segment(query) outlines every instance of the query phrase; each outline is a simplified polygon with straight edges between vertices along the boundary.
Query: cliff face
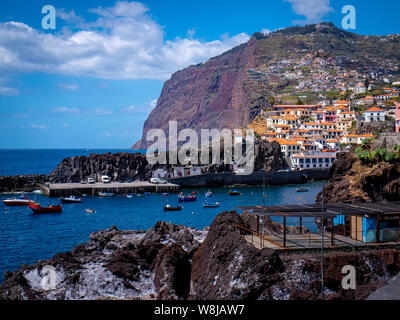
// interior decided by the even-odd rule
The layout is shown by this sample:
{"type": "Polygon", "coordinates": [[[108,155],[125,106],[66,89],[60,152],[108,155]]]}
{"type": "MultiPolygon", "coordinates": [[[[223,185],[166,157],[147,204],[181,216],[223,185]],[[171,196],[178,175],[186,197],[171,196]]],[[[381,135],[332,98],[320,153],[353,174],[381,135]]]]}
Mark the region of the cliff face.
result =
{"type": "Polygon", "coordinates": [[[257,44],[254,39],[245,45],[240,46],[224,54],[201,65],[191,66],[172,75],[170,80],[166,81],[163,88],[156,107],[149,116],[144,125],[142,142],[136,144],[132,149],[148,147],[145,141],[147,131],[154,129],[163,129],[167,135],[169,121],[178,121],[178,131],[185,128],[197,129],[204,128],[231,129],[243,127],[256,115],[261,107],[267,104],[262,98],[259,104],[251,108],[247,107],[253,99],[245,84],[247,77],[247,69],[254,67],[254,52],[257,44]]]}
{"type": "MultiPolygon", "coordinates": [[[[199,129],[225,128],[234,129],[247,126],[259,113],[260,109],[269,106],[267,98],[284,92],[286,88],[290,91],[297,83],[291,80],[283,79],[281,75],[272,75],[263,71],[268,67],[288,59],[300,59],[309,53],[317,57],[321,55],[328,56],[342,62],[337,62],[341,67],[353,69],[359,67],[381,67],[382,60],[397,65],[400,60],[400,36],[388,37],[362,36],[339,29],[332,24],[322,23],[323,24],[283,29],[267,35],[255,33],[248,42],[236,47],[217,57],[211,59],[203,64],[189,67],[173,74],[165,83],[155,108],[149,116],[144,125],[141,141],[137,142],[132,148],[139,149],[148,147],[146,140],[146,134],[151,129],[163,129],[168,136],[168,121],[178,121],[178,131],[184,128],[199,129]]],[[[307,101],[314,104],[318,101],[307,101]]]]}
{"type": "MultiPolygon", "coordinates": [[[[91,234],[89,241],[80,245],[70,252],[56,254],[53,258],[30,266],[23,266],[17,271],[5,273],[5,283],[0,286],[0,300],[53,299],[59,300],[70,299],[158,299],[166,300],[203,299],[239,300],[244,299],[286,300],[291,299],[320,299],[320,253],[294,254],[278,253],[269,249],[258,250],[243,238],[236,226],[248,227],[253,223],[254,217],[239,215],[233,211],[221,213],[217,216],[208,230],[201,230],[160,222],[147,231],[121,231],[114,227],[91,234]],[[54,267],[55,277],[54,286],[43,291],[42,282],[46,266],[54,267]]],[[[400,270],[399,250],[395,249],[359,252],[328,252],[325,257],[325,290],[326,299],[363,299],[397,274],[400,270]],[[357,267],[357,290],[345,290],[341,289],[342,267],[349,264],[357,267]]],[[[266,229],[277,228],[273,224],[266,229]]],[[[296,227],[290,231],[296,233],[296,227]]]]}
{"type": "MultiPolygon", "coordinates": [[[[338,154],[338,160],[335,161],[330,169],[330,178],[324,189],[325,193],[325,200],[332,203],[339,202],[351,203],[358,202],[377,202],[385,200],[390,201],[400,201],[400,163],[395,163],[379,162],[371,166],[363,165],[353,152],[348,153],[342,153],[338,154]]],[[[322,192],[317,195],[317,202],[320,202],[322,198],[322,192]]]]}

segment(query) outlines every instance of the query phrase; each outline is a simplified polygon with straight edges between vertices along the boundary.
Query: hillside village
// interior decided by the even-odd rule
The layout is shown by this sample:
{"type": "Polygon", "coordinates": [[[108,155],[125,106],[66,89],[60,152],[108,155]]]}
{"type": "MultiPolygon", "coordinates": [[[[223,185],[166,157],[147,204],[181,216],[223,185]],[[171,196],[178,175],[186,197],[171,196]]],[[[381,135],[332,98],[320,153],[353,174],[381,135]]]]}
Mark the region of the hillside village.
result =
{"type": "MultiPolygon", "coordinates": [[[[298,169],[329,168],[335,159],[337,152],[348,150],[352,145],[358,145],[370,140],[375,140],[383,127],[389,132],[400,132],[400,114],[399,91],[397,86],[387,86],[382,89],[370,91],[371,87],[363,92],[367,94],[360,105],[359,99],[333,100],[332,104],[325,100],[313,105],[275,105],[262,111],[248,127],[254,130],[256,137],[263,140],[276,141],[280,144],[282,153],[291,168],[298,169]],[[363,127],[369,132],[361,132],[363,127]]],[[[354,89],[359,90],[366,86],[362,83],[358,83],[354,89]]]]}

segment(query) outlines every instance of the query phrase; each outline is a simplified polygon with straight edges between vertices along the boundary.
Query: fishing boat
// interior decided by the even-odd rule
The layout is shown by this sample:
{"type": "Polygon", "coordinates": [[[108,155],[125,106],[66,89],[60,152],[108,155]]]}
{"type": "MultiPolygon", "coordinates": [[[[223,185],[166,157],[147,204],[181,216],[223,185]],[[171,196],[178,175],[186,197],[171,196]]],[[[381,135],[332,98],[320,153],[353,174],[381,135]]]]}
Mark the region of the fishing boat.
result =
{"type": "Polygon", "coordinates": [[[80,203],[82,202],[82,198],[78,198],[74,196],[69,196],[71,197],[66,197],[60,198],[60,201],[63,203],[80,203]]]}
{"type": "Polygon", "coordinates": [[[32,209],[33,213],[61,213],[62,211],[62,206],[58,205],[52,205],[45,207],[41,207],[39,203],[34,203],[36,204],[29,204],[29,207],[32,209]]]}
{"type": "Polygon", "coordinates": [[[26,206],[30,204],[34,204],[34,201],[30,200],[25,197],[25,195],[21,195],[20,197],[16,198],[12,198],[4,200],[3,199],[3,203],[7,206],[26,206]]]}
{"type": "Polygon", "coordinates": [[[220,203],[216,202],[217,203],[204,203],[203,206],[205,208],[215,208],[220,207],[220,203]]]}
{"type": "Polygon", "coordinates": [[[86,209],[86,211],[85,209],[86,213],[96,213],[96,211],[91,209],[86,209]]]}
{"type": "Polygon", "coordinates": [[[127,198],[133,198],[133,195],[131,194],[125,194],[124,196],[127,198]]]}
{"type": "Polygon", "coordinates": [[[180,196],[178,199],[179,202],[192,202],[197,201],[197,197],[196,196],[192,196],[188,195],[190,196],[180,196]]]}
{"type": "Polygon", "coordinates": [[[99,192],[98,196],[99,195],[101,197],[111,197],[115,195],[114,193],[99,192]]]}
{"type": "Polygon", "coordinates": [[[229,191],[229,195],[234,196],[241,195],[241,192],[236,190],[232,190],[234,191],[229,191]]]}
{"type": "Polygon", "coordinates": [[[300,187],[296,188],[296,191],[299,192],[308,192],[311,190],[309,188],[305,187],[300,187]]]}
{"type": "Polygon", "coordinates": [[[207,198],[211,198],[213,194],[211,193],[213,192],[209,191],[205,193],[205,197],[207,198]]]}
{"type": "Polygon", "coordinates": [[[162,196],[168,196],[170,194],[166,193],[162,193],[162,196]]]}
{"type": "Polygon", "coordinates": [[[182,210],[183,207],[179,205],[175,207],[172,206],[168,204],[169,205],[165,205],[164,207],[164,211],[178,211],[182,210]]]}

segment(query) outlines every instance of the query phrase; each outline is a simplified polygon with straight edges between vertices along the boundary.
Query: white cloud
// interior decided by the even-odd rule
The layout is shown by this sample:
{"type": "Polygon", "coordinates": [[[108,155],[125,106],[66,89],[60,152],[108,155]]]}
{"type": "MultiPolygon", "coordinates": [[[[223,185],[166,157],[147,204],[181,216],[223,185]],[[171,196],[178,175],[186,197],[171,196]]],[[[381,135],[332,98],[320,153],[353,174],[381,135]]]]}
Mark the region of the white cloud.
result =
{"type": "Polygon", "coordinates": [[[35,129],[44,130],[49,128],[48,126],[41,124],[31,124],[31,126],[30,124],[31,128],[35,129]]]}
{"type": "MultiPolygon", "coordinates": [[[[0,77],[0,95],[13,96],[19,95],[20,91],[16,88],[10,87],[4,84],[9,80],[9,79],[2,77],[0,77]]],[[[1,61],[1,56],[0,59],[1,61]]]]}
{"type": "Polygon", "coordinates": [[[261,30],[261,34],[262,33],[265,35],[269,34],[270,32],[271,34],[271,30],[267,29],[268,28],[264,28],[261,30]]]}
{"type": "Polygon", "coordinates": [[[157,104],[158,99],[155,99],[147,103],[143,106],[139,107],[132,105],[125,108],[121,108],[120,111],[120,112],[125,113],[149,113],[154,109],[157,104]]]}
{"type": "Polygon", "coordinates": [[[330,0],[283,0],[292,4],[292,9],[297,15],[304,16],[307,20],[297,20],[292,23],[299,24],[307,24],[321,22],[323,17],[327,15],[329,12],[333,12],[334,10],[330,5],[330,0]]]}
{"type": "Polygon", "coordinates": [[[59,87],[66,90],[71,91],[75,91],[80,87],[76,84],[60,83],[59,82],[58,87],[59,87]]]}
{"type": "Polygon", "coordinates": [[[93,115],[109,115],[113,114],[113,111],[111,110],[101,108],[93,109],[76,108],[60,107],[56,107],[52,109],[53,112],[60,113],[74,114],[93,115]]]}
{"type": "Polygon", "coordinates": [[[34,29],[24,23],[16,22],[0,23],[0,72],[41,72],[112,79],[168,79],[172,73],[187,66],[205,61],[212,57],[220,54],[248,40],[249,36],[244,33],[233,36],[223,35],[221,39],[208,42],[193,38],[178,38],[166,41],[163,27],[154,21],[145,5],[138,2],[119,1],[112,7],[100,7],[89,10],[97,16],[96,21],[86,21],[74,12],[58,11],[60,18],[67,22],[67,26],[60,32],[53,34],[34,29]]]}

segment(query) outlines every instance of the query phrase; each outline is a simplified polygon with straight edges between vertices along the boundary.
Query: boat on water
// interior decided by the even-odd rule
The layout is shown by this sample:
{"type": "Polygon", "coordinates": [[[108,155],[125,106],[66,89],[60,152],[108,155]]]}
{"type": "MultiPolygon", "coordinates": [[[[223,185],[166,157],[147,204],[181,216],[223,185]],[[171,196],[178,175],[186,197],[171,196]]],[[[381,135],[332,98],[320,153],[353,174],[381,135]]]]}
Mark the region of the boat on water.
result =
{"type": "Polygon", "coordinates": [[[127,198],[133,198],[133,195],[131,194],[125,194],[124,196],[127,198]]]}
{"type": "Polygon", "coordinates": [[[115,195],[114,193],[99,192],[98,196],[99,195],[101,197],[111,197],[115,195]]]}
{"type": "Polygon", "coordinates": [[[197,197],[196,196],[192,196],[188,195],[190,196],[179,196],[178,201],[181,202],[192,202],[197,201],[197,197]]]}
{"type": "Polygon", "coordinates": [[[229,191],[229,195],[234,196],[242,195],[241,194],[241,192],[237,190],[232,190],[234,191],[229,191]]]}
{"type": "Polygon", "coordinates": [[[168,193],[162,193],[162,196],[168,196],[170,194],[168,193]]]}
{"type": "Polygon", "coordinates": [[[36,204],[29,204],[29,207],[32,209],[33,213],[61,213],[62,211],[62,206],[60,205],[50,205],[46,207],[42,207],[39,203],[34,203],[36,204]]]}
{"type": "Polygon", "coordinates": [[[164,207],[164,211],[178,211],[182,210],[183,207],[179,205],[175,207],[168,204],[169,205],[165,205],[164,207]]]}
{"type": "Polygon", "coordinates": [[[204,203],[203,206],[205,208],[215,208],[220,207],[220,203],[216,202],[217,203],[204,203]]]}
{"type": "Polygon", "coordinates": [[[86,209],[85,212],[88,213],[96,213],[96,211],[91,209],[86,209]]]}
{"type": "Polygon", "coordinates": [[[34,201],[30,200],[25,197],[25,195],[21,195],[20,197],[16,198],[12,198],[4,200],[3,199],[3,203],[7,206],[26,206],[30,204],[34,204],[34,201]]]}
{"type": "Polygon", "coordinates": [[[205,197],[207,198],[211,198],[213,195],[214,194],[210,191],[209,191],[205,193],[205,197]]]}
{"type": "Polygon", "coordinates": [[[307,187],[297,187],[296,190],[298,192],[308,192],[311,190],[307,187]]]}
{"type": "Polygon", "coordinates": [[[82,198],[78,198],[74,196],[69,196],[71,197],[66,197],[60,198],[60,201],[63,203],[80,203],[82,202],[82,198]]]}

